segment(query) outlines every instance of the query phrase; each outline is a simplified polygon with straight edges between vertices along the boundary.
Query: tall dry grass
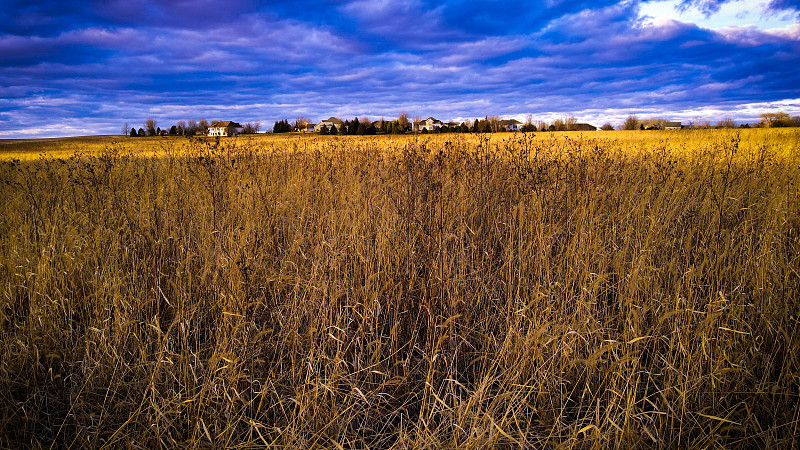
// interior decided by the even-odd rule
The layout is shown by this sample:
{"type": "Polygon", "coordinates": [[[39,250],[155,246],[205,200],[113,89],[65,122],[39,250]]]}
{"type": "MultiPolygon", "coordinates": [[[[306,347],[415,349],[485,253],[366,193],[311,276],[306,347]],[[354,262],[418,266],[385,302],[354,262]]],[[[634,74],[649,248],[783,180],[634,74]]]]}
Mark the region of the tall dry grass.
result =
{"type": "Polygon", "coordinates": [[[111,144],[98,156],[0,162],[0,447],[245,447],[249,446],[410,448],[439,447],[797,447],[800,384],[798,195],[800,132],[747,132],[713,132],[613,135],[600,139],[585,135],[375,138],[194,141],[194,157],[166,146],[160,157],[136,157],[135,143],[111,144]]]}

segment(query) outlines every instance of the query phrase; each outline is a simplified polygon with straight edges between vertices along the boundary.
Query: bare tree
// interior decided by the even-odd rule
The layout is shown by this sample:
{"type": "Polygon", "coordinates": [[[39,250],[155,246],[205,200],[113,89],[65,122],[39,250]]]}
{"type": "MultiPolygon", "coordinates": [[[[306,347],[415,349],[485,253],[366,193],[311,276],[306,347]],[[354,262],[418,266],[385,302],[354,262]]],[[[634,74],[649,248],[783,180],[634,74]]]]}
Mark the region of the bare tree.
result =
{"type": "Polygon", "coordinates": [[[176,126],[177,134],[181,135],[185,135],[187,130],[186,127],[186,122],[183,120],[179,120],[176,126]]]}
{"type": "Polygon", "coordinates": [[[492,133],[496,133],[496,132],[500,131],[501,126],[500,119],[498,116],[486,116],[485,119],[489,126],[492,133]]]}
{"type": "Polygon", "coordinates": [[[304,117],[298,116],[292,125],[295,130],[298,131],[305,131],[308,124],[311,123],[310,119],[304,117]]]}
{"type": "Polygon", "coordinates": [[[185,135],[194,135],[197,129],[197,124],[194,119],[189,119],[186,125],[185,135]]]}
{"type": "Polygon", "coordinates": [[[571,114],[566,114],[563,120],[565,130],[569,131],[573,131],[577,130],[577,119],[571,114]]]}
{"type": "Polygon", "coordinates": [[[261,126],[260,121],[255,121],[253,124],[254,133],[259,133],[261,128],[261,126]]]}
{"type": "Polygon", "coordinates": [[[600,127],[600,129],[606,131],[610,131],[614,130],[614,126],[610,123],[606,122],[608,123],[606,123],[600,127]]]}
{"type": "Polygon", "coordinates": [[[639,130],[640,122],[635,114],[630,114],[626,120],[623,123],[620,128],[623,130],[639,130]]]}
{"type": "Polygon", "coordinates": [[[126,121],[123,126],[122,131],[123,136],[128,136],[130,131],[129,123],[126,121]]]}
{"type": "Polygon", "coordinates": [[[697,128],[702,129],[711,127],[710,126],[710,122],[702,117],[698,116],[693,119],[690,123],[690,128],[697,128]]]}
{"type": "Polygon", "coordinates": [[[731,117],[727,117],[717,122],[716,127],[719,128],[735,128],[736,124],[734,120],[731,117]]]}
{"type": "Polygon", "coordinates": [[[145,129],[148,136],[152,136],[156,135],[157,122],[155,118],[151,117],[145,121],[143,128],[145,129]]]}
{"type": "Polygon", "coordinates": [[[764,113],[759,115],[762,119],[758,124],[758,126],[763,127],[771,127],[775,126],[776,122],[780,123],[785,122],[789,122],[790,118],[789,114],[782,112],[776,112],[771,113],[764,113]]]}
{"type": "Polygon", "coordinates": [[[197,125],[197,132],[202,135],[203,135],[207,134],[209,126],[209,124],[207,120],[203,118],[201,118],[197,125]]]}
{"type": "Polygon", "coordinates": [[[409,128],[409,124],[408,113],[405,111],[401,111],[401,112],[397,120],[401,132],[407,131],[409,128]]]}

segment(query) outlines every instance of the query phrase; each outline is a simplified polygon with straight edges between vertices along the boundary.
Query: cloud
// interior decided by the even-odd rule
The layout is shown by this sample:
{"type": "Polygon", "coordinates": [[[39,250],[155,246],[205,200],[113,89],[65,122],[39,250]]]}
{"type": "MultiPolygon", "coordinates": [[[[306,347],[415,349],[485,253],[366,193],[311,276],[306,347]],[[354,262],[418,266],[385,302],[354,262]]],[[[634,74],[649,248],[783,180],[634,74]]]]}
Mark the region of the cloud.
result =
{"type": "MultiPolygon", "coordinates": [[[[44,136],[78,132],[117,133],[124,120],[134,125],[153,115],[164,125],[191,118],[273,121],[302,115],[316,120],[332,115],[394,117],[401,111],[448,120],[494,114],[512,117],[556,118],[569,111],[583,120],[606,121],[638,110],[645,114],[681,115],[688,111],[736,111],[735,105],[776,105],[799,96],[800,25],[784,21],[793,3],[782,4],[777,28],[764,21],[711,27],[701,12],[694,12],[697,23],[673,8],[680,0],[641,3],[637,1],[553,2],[535,5],[498,2],[399,0],[319,2],[276,1],[266,5],[248,0],[158,3],[144,0],[59,5],[45,1],[35,4],[13,3],[0,16],[0,129],[5,136],[25,135],[44,136]],[[654,4],[673,5],[659,19],[645,17],[654,4]]],[[[731,17],[728,10],[743,0],[713,3],[692,3],[687,8],[712,11],[711,17],[731,17]]]]}

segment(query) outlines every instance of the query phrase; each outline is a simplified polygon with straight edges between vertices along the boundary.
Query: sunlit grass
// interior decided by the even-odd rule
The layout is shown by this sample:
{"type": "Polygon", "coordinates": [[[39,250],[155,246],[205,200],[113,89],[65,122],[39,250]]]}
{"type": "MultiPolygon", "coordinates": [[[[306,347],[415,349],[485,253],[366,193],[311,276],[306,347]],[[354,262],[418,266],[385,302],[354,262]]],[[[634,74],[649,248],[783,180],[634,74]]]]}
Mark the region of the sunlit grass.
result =
{"type": "Polygon", "coordinates": [[[800,385],[800,340],[798,333],[798,193],[800,134],[797,130],[691,131],[351,137],[256,136],[214,140],[112,138],[0,150],[0,402],[0,447],[243,446],[422,448],[461,447],[796,447],[800,385]]]}

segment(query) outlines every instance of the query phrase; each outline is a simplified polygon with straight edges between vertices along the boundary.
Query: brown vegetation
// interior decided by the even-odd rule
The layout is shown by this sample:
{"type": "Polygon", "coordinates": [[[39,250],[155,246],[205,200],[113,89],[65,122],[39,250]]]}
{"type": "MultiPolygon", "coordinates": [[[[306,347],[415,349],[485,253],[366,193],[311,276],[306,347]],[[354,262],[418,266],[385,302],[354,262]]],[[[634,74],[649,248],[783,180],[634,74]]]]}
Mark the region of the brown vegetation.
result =
{"type": "Polygon", "coordinates": [[[550,134],[545,138],[516,134],[502,139],[486,136],[390,137],[193,141],[192,155],[167,147],[156,157],[137,157],[134,140],[108,145],[99,155],[0,163],[0,447],[198,446],[387,447],[527,446],[786,447],[797,445],[800,381],[798,194],[800,132],[708,132],[616,134],[610,139],[550,134]]]}

